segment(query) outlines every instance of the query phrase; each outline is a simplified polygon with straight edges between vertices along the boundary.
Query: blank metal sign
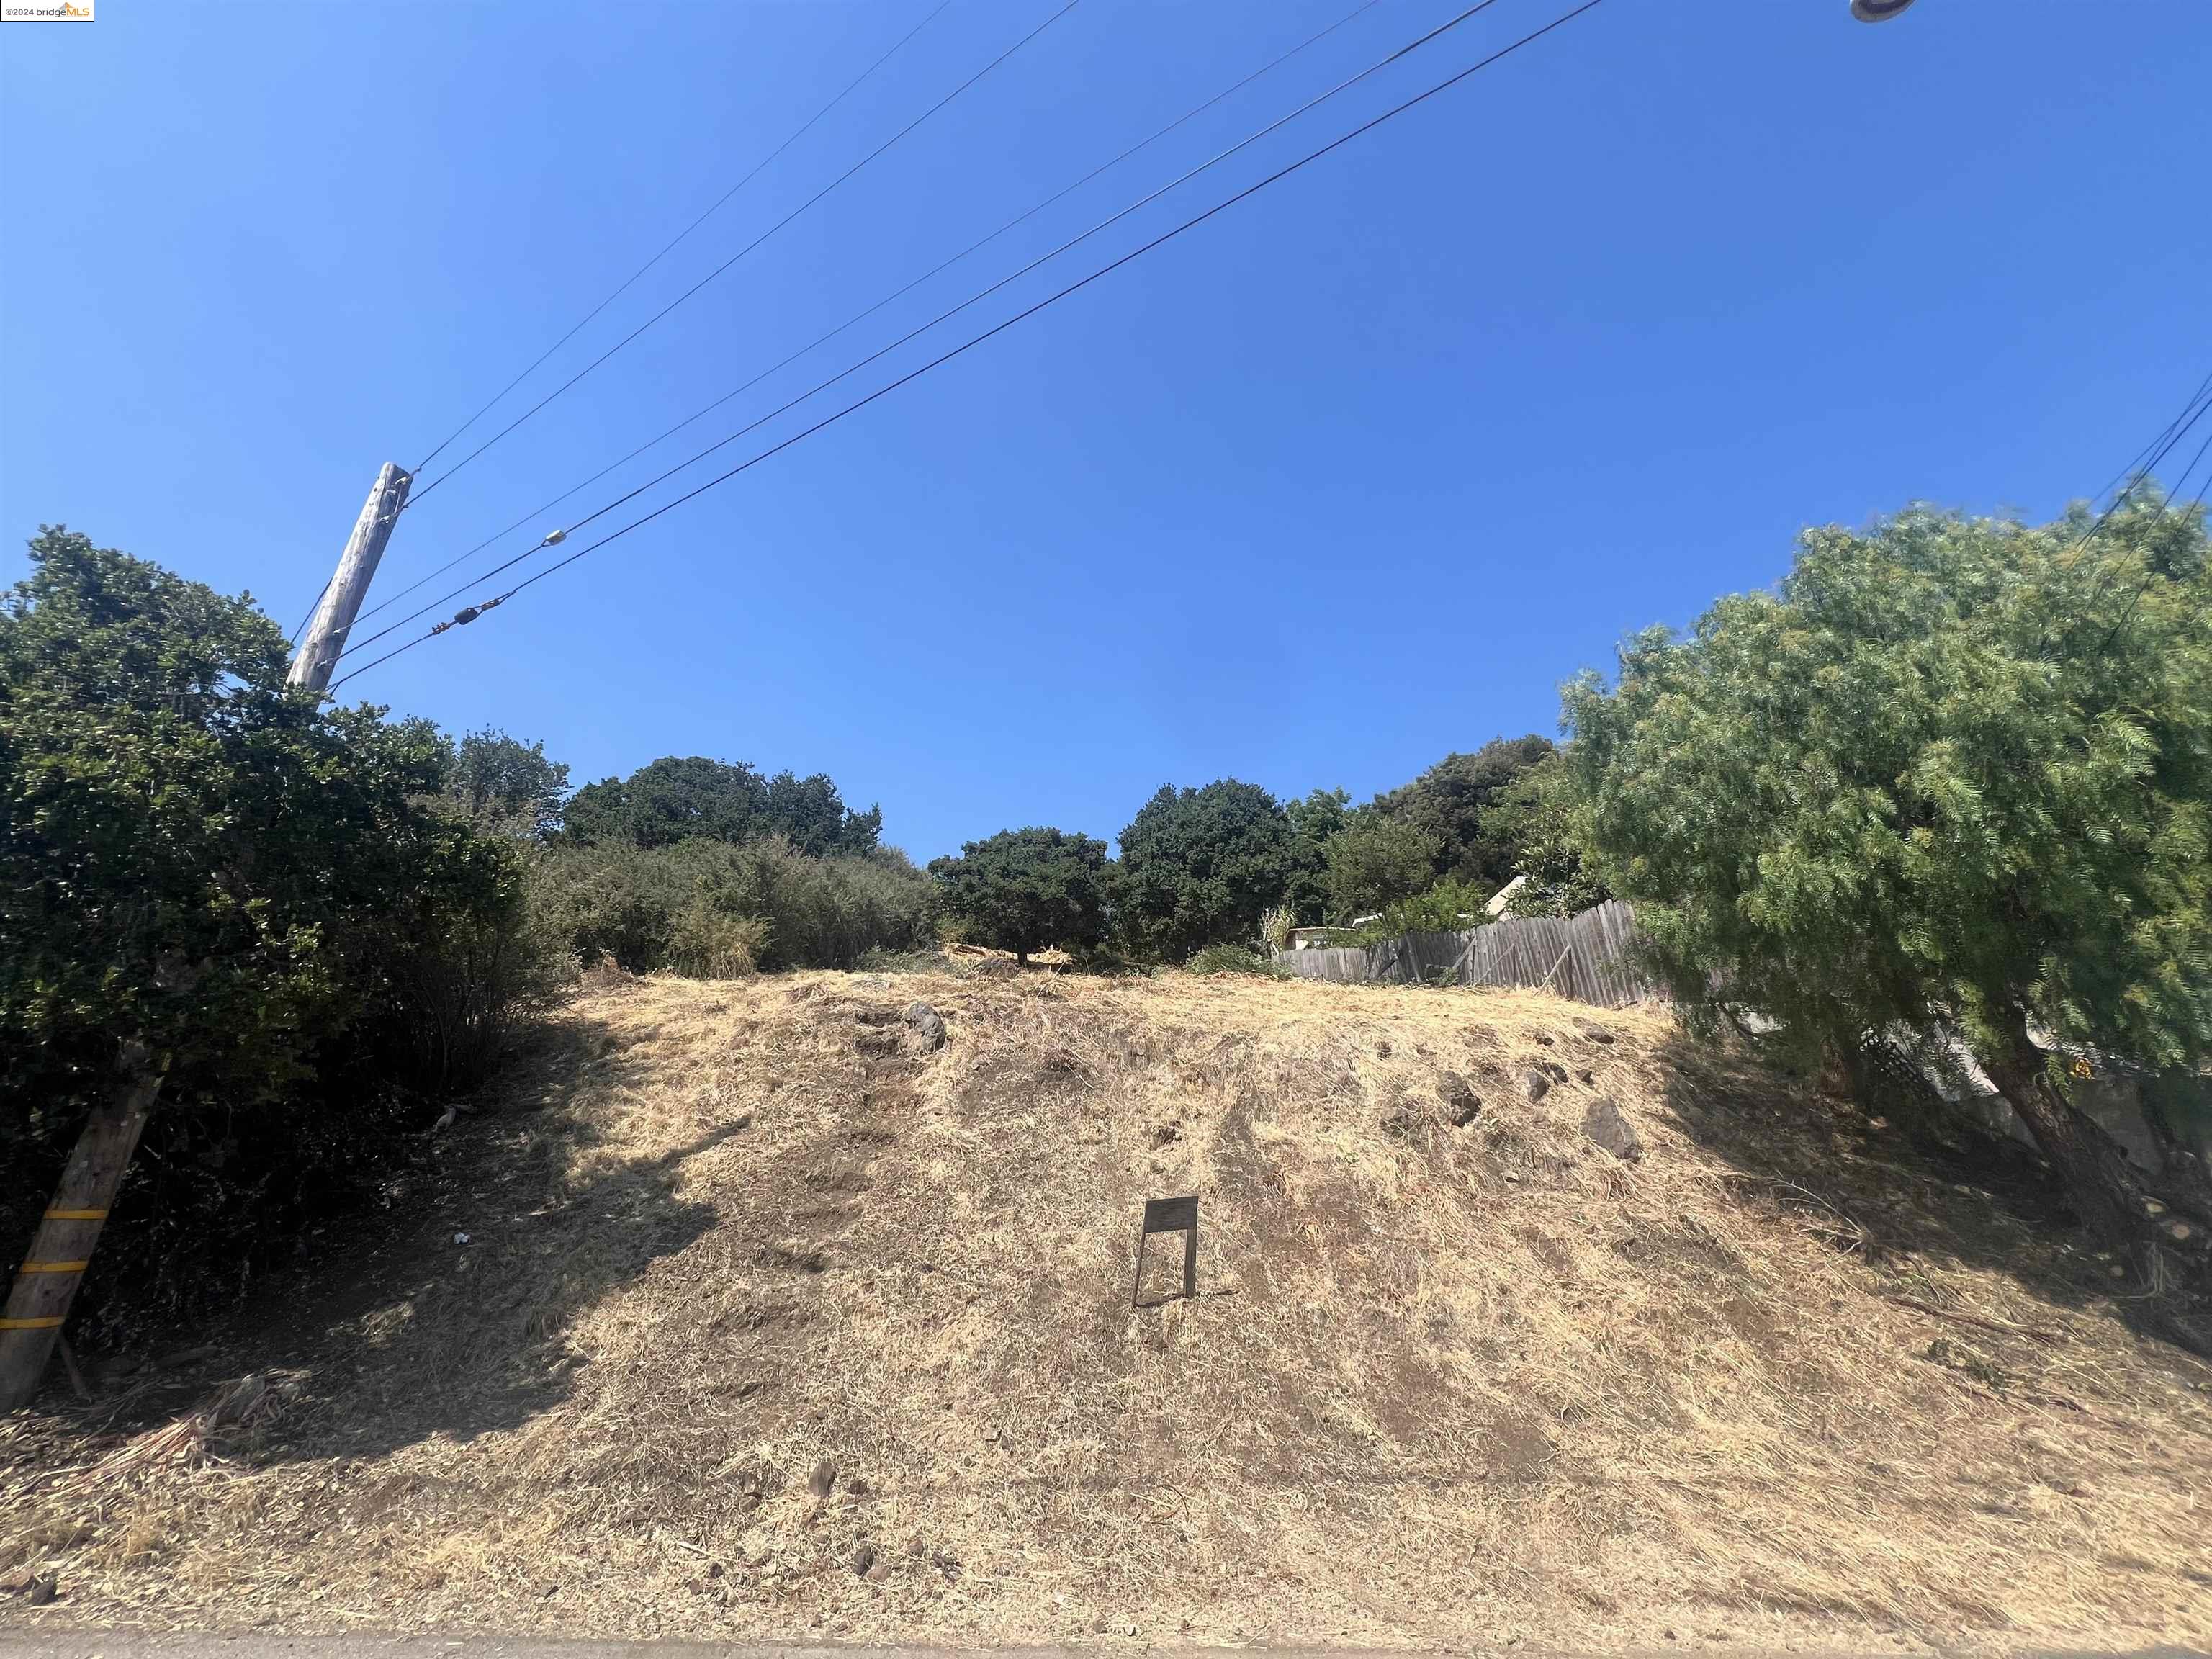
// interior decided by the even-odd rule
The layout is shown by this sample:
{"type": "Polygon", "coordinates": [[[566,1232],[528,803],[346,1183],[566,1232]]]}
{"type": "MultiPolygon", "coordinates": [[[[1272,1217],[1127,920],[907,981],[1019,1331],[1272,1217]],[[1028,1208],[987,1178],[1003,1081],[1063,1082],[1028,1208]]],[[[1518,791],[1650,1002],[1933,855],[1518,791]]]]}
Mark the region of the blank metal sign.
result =
{"type": "Polygon", "coordinates": [[[1153,1233],[1181,1231],[1185,1233],[1182,1295],[1188,1299],[1195,1297],[1195,1267],[1198,1245],[1198,1196],[1194,1194],[1149,1200],[1146,1202],[1136,1258],[1136,1271],[1133,1279],[1132,1305],[1138,1306],[1146,1242],[1153,1233]]]}

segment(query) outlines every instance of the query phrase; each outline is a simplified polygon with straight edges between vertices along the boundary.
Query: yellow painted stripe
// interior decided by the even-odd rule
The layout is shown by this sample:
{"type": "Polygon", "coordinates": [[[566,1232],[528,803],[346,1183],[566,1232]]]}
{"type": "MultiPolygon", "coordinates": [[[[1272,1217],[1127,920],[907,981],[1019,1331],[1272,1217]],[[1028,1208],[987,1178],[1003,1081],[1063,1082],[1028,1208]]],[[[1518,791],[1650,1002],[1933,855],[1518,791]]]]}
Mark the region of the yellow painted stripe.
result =
{"type": "Polygon", "coordinates": [[[46,1218],[72,1220],[103,1220],[110,1212],[106,1209],[49,1209],[44,1212],[46,1218]]]}
{"type": "Polygon", "coordinates": [[[64,1322],[63,1316],[22,1319],[0,1318],[0,1330],[35,1330],[58,1328],[64,1322]]]}
{"type": "Polygon", "coordinates": [[[89,1265],[85,1260],[77,1261],[27,1262],[21,1264],[19,1272],[25,1273],[81,1273],[89,1265]]]}

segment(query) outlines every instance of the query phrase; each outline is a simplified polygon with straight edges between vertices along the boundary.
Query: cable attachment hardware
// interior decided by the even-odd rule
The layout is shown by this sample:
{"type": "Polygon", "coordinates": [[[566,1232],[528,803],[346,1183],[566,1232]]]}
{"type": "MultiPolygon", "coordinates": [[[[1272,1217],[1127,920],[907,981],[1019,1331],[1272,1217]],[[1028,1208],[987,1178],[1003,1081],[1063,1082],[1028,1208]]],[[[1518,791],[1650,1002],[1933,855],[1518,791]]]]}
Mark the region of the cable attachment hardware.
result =
{"type": "Polygon", "coordinates": [[[547,546],[556,545],[566,540],[568,532],[564,529],[557,529],[545,535],[542,545],[547,546]]]}

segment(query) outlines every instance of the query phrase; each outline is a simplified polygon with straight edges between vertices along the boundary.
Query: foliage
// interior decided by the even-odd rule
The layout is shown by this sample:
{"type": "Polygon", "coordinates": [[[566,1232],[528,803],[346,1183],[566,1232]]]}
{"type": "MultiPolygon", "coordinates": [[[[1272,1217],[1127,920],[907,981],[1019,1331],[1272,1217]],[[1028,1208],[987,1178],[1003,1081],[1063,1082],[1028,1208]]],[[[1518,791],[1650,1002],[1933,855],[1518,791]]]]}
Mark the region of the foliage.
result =
{"type": "Polygon", "coordinates": [[[1491,894],[1480,884],[1445,880],[1417,895],[1402,897],[1384,908],[1376,920],[1361,927],[1351,941],[1364,947],[1402,937],[1410,933],[1451,933],[1481,926],[1486,921],[1484,907],[1491,894]]]}
{"type": "Polygon", "coordinates": [[[482,831],[536,839],[544,839],[561,830],[569,769],[546,757],[542,742],[526,744],[503,732],[489,729],[468,734],[450,745],[444,794],[471,825],[482,831]]]}
{"type": "Polygon", "coordinates": [[[1507,902],[1510,914],[1523,916],[1571,917],[1605,902],[1613,896],[1584,854],[1589,838],[1583,802],[1563,754],[1557,754],[1533,766],[1500,792],[1491,811],[1491,821],[1502,838],[1517,848],[1514,873],[1523,883],[1507,902]]]}
{"type": "Polygon", "coordinates": [[[1436,836],[1371,806],[1349,813],[1343,827],[1326,844],[1326,883],[1334,916],[1342,923],[1377,912],[1433,884],[1440,844],[1436,836]]]}
{"type": "Polygon", "coordinates": [[[1957,1024],[2069,1182],[2078,1208],[2110,1235],[2142,1214],[2123,1162],[2064,1105],[2027,1034],[2032,1024],[2063,1048],[2090,1045],[2159,1072],[2201,1066],[2212,1054],[2212,596],[2202,514],[2171,514],[2140,501],[2115,515],[2087,546],[2082,514],[2041,528],[1915,508],[1866,532],[1808,531],[1781,592],[1724,598],[1682,640],[1654,629],[1624,646],[1616,690],[1587,677],[1568,688],[1569,763],[1588,802],[1589,837],[1608,882],[1636,906],[1639,929],[1683,1007],[1710,1024],[1723,1000],[1765,1010],[1801,1047],[1847,1046],[1871,1026],[1957,1024]]]}
{"type": "Polygon", "coordinates": [[[429,1086],[472,1082],[495,1045],[539,999],[557,963],[483,981],[467,941],[500,934],[520,890],[512,851],[423,803],[445,784],[445,740],[426,722],[386,723],[374,708],[333,709],[285,688],[283,636],[252,607],[58,527],[32,542],[32,571],[0,608],[0,1146],[17,1179],[0,1201],[0,1225],[21,1230],[94,1101],[138,1066],[164,1073],[157,1113],[92,1281],[95,1299],[124,1285],[176,1307],[210,1291],[199,1262],[220,1243],[234,1286],[268,1249],[374,1175],[398,1105],[384,1079],[397,1073],[429,1086]],[[434,1053],[415,1040],[444,1018],[458,1040],[434,1053]]]}
{"type": "Polygon", "coordinates": [[[801,778],[787,770],[767,779],[750,765],[694,757],[658,758],[626,778],[611,778],[580,788],[567,805],[567,837],[585,845],[621,842],[652,849],[696,838],[738,845],[781,836],[800,851],[817,857],[866,853],[878,847],[881,825],[880,808],[856,813],[846,807],[831,780],[823,774],[801,778]]]}
{"type": "Polygon", "coordinates": [[[1326,848],[1329,840],[1342,830],[1351,811],[1349,793],[1342,788],[1325,789],[1316,787],[1305,796],[1285,803],[1285,811],[1296,837],[1296,862],[1282,901],[1297,921],[1320,923],[1330,914],[1330,900],[1326,881],[1326,848]]]}
{"type": "Polygon", "coordinates": [[[1236,974],[1278,978],[1289,978],[1288,970],[1277,965],[1270,957],[1248,945],[1225,943],[1209,945],[1193,954],[1185,963],[1186,971],[1202,975],[1236,974]]]}
{"type": "Polygon", "coordinates": [[[1182,960],[1208,944],[1245,942],[1255,937],[1261,912],[1280,902],[1301,866],[1298,838],[1284,808],[1262,787],[1224,779],[1200,788],[1162,787],[1121,832],[1115,924],[1133,954],[1155,960],[1182,960]]]}
{"type": "Polygon", "coordinates": [[[1498,817],[1493,811],[1502,791],[1553,753],[1553,745],[1540,735],[1530,734],[1514,739],[1495,738],[1473,753],[1452,752],[1409,783],[1376,798],[1374,808],[1431,836],[1437,847],[1431,870],[1436,878],[1451,878],[1487,886],[1486,897],[1511,878],[1518,849],[1510,835],[1511,817],[1498,817]]]}
{"type": "Polygon", "coordinates": [[[757,969],[851,966],[870,950],[910,950],[928,942],[933,921],[933,885],[901,853],[887,848],[824,859],[806,855],[781,836],[736,846],[698,838],[651,849],[622,843],[550,848],[538,871],[540,898],[569,948],[585,963],[608,957],[632,973],[668,970],[717,976],[757,969]],[[733,928],[717,918],[752,921],[759,928],[733,928]]]}
{"type": "Polygon", "coordinates": [[[1261,918],[1261,941],[1272,951],[1282,951],[1289,948],[1291,933],[1297,924],[1294,912],[1286,905],[1273,908],[1263,913],[1261,918]]]}
{"type": "Polygon", "coordinates": [[[1003,830],[984,840],[964,844],[960,857],[941,857],[930,864],[945,911],[962,922],[964,939],[1016,953],[1024,962],[1031,951],[1056,945],[1074,952],[1094,947],[1103,939],[1106,927],[1107,847],[1097,840],[1048,827],[1003,830]]]}

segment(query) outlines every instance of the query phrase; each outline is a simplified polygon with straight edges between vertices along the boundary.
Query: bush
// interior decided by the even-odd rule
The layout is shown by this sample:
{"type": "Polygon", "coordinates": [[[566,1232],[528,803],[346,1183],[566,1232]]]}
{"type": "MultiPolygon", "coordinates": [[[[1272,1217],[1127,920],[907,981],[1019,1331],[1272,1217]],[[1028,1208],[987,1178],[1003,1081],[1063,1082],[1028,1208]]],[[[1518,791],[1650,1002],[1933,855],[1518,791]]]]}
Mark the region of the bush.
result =
{"type": "Polygon", "coordinates": [[[1486,924],[1485,905],[1491,896],[1480,884],[1448,879],[1416,896],[1401,900],[1387,907],[1375,921],[1362,927],[1354,936],[1356,945],[1367,946],[1414,933],[1461,932],[1486,924]]]}
{"type": "Polygon", "coordinates": [[[963,939],[1015,952],[1024,963],[1031,951],[1057,945],[1075,953],[1095,947],[1103,938],[1106,924],[1107,847],[1093,838],[1048,827],[1001,831],[982,841],[966,843],[959,858],[939,858],[930,866],[945,910],[962,923],[963,939]]]}
{"type": "Polygon", "coordinates": [[[253,606],[56,527],[32,543],[33,571],[0,605],[0,1156],[12,1177],[0,1194],[0,1226],[11,1245],[26,1237],[94,1103],[134,1066],[162,1070],[154,1113],[74,1313],[103,1336],[239,1294],[311,1231],[368,1199],[410,1152],[405,1129],[426,1120],[422,1091],[474,1082],[523,1019],[557,988],[565,956],[516,924],[527,905],[518,848],[480,835],[441,803],[453,750],[425,721],[386,721],[374,708],[337,709],[286,688],[283,637],[253,606]]]}
{"type": "Polygon", "coordinates": [[[1198,975],[1239,974],[1276,978],[1289,978],[1288,971],[1276,964],[1272,957],[1249,946],[1230,944],[1218,944],[1206,946],[1192,955],[1184,964],[1187,971],[1198,975]]]}
{"type": "Polygon", "coordinates": [[[538,871],[541,902],[571,951],[583,961],[606,956],[633,974],[665,970],[715,977],[755,969],[854,966],[870,950],[908,951],[931,944],[935,917],[931,882],[896,849],[817,859],[775,837],[740,846],[694,839],[653,849],[618,843],[550,848],[538,871]]]}

